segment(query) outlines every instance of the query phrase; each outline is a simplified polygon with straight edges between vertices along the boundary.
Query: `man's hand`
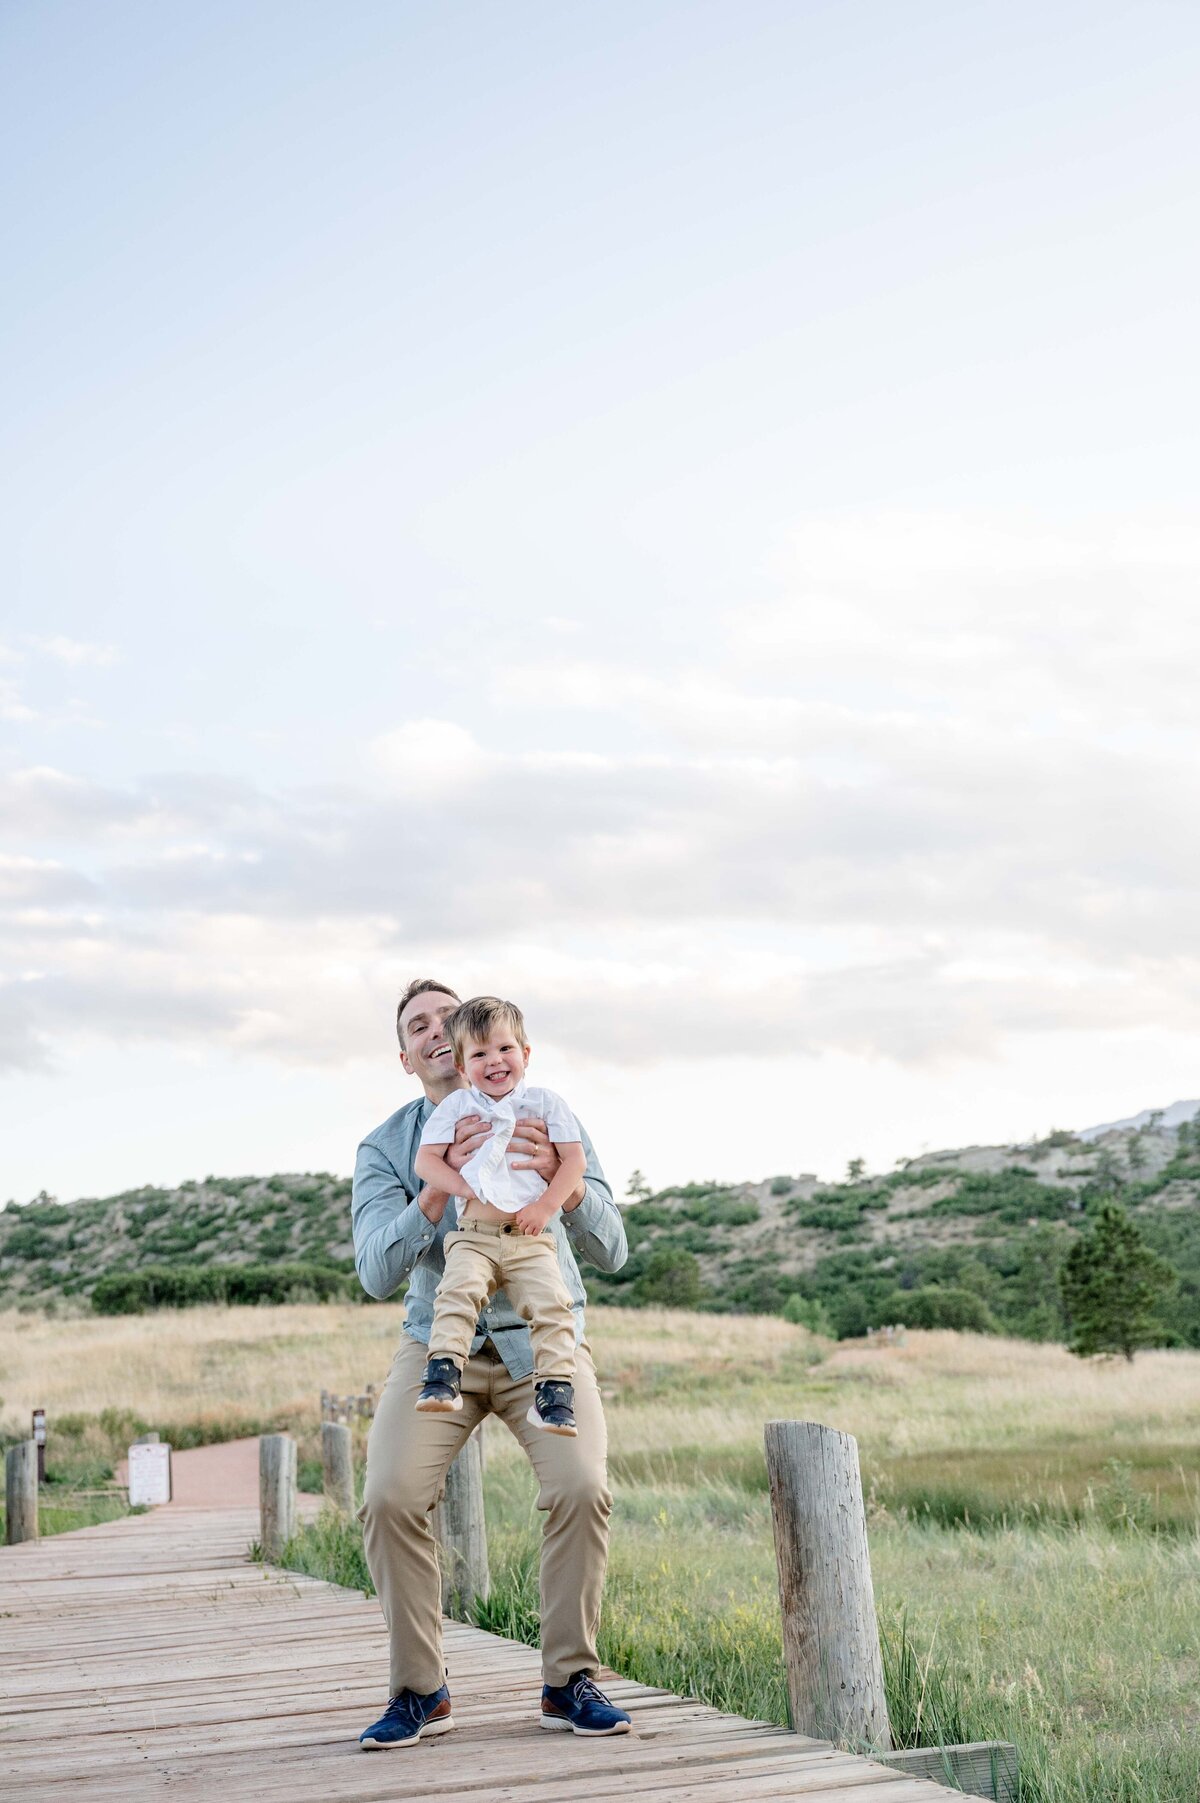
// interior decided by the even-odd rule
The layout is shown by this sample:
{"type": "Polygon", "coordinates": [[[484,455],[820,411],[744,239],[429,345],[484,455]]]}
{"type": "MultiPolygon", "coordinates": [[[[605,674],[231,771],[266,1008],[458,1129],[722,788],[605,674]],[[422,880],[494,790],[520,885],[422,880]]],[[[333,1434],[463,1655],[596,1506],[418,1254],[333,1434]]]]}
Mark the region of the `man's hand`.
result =
{"type": "Polygon", "coordinates": [[[443,1156],[454,1171],[459,1172],[465,1164],[493,1133],[492,1124],[477,1113],[460,1117],[455,1126],[455,1137],[453,1143],[446,1147],[443,1156]]]}
{"type": "MultiPolygon", "coordinates": [[[[532,1117],[518,1120],[507,1152],[512,1170],[535,1170],[547,1184],[551,1184],[559,1169],[561,1161],[543,1120],[532,1117]]],[[[562,1205],[567,1212],[577,1206],[586,1193],[586,1185],[582,1180],[574,1192],[562,1205]]]]}
{"type": "Polygon", "coordinates": [[[546,1206],[543,1197],[537,1201],[526,1205],[513,1215],[513,1220],[523,1235],[535,1236],[540,1234],[558,1210],[556,1205],[546,1206]]]}

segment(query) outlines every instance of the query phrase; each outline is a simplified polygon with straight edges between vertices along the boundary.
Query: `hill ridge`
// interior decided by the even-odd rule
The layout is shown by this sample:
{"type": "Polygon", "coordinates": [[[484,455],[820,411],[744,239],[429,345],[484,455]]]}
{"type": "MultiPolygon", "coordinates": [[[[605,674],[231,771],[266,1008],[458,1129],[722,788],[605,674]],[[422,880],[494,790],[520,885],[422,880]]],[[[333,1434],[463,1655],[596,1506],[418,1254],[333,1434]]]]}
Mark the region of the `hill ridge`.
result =
{"type": "MultiPolygon", "coordinates": [[[[1067,1247],[1099,1203],[1114,1198],[1127,1205],[1148,1240],[1180,1272],[1180,1285],[1161,1309],[1162,1343],[1200,1346],[1200,1125],[1190,1117],[1171,1123],[1164,1109],[1088,1137],[1062,1129],[1039,1141],[926,1152],[881,1175],[852,1167],[842,1183],[824,1183],[808,1172],[749,1183],[687,1182],[652,1193],[641,1185],[624,1209],[632,1256],[619,1274],[585,1273],[592,1298],[620,1304],[672,1302],[718,1310],[780,1314],[846,1338],[887,1321],[1007,1332],[1053,1340],[1064,1334],[1056,1272],[1067,1247]]],[[[300,1293],[357,1293],[350,1228],[350,1181],[324,1172],[192,1180],[172,1190],[151,1186],[65,1204],[46,1196],[0,1211],[0,1307],[88,1307],[97,1281],[118,1272],[208,1271],[209,1279],[175,1287],[180,1297],[223,1294],[222,1272],[249,1265],[281,1268],[254,1293],[276,1301],[289,1285],[300,1293]]]]}

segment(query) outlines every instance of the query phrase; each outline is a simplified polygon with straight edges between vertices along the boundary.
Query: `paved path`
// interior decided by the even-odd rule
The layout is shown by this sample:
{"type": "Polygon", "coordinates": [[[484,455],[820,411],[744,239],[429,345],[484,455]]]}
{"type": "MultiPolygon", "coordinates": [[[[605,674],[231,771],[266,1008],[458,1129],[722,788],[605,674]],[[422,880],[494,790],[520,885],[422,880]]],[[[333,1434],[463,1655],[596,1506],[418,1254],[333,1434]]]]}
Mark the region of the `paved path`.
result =
{"type": "Polygon", "coordinates": [[[355,1738],[382,1706],[387,1650],[377,1602],[336,1585],[248,1563],[247,1547],[258,1531],[256,1510],[190,1507],[177,1503],[143,1515],[0,1551],[0,1792],[28,1803],[147,1803],[164,1798],[186,1803],[361,1803],[403,1797],[409,1803],[624,1803],[742,1803],[784,1798],[826,1803],[963,1803],[962,1795],[778,1729],[604,1674],[605,1687],[634,1715],[635,1735],[599,1741],[541,1732],[537,1723],[541,1676],[536,1651],[459,1624],[447,1624],[447,1652],[457,1731],[409,1749],[365,1754],[355,1738]]]}
{"type": "MultiPolygon", "coordinates": [[[[258,1507],[258,1438],[249,1437],[184,1451],[171,1451],[172,1504],[203,1508],[258,1507]]],[[[116,1468],[116,1482],[123,1487],[128,1484],[128,1461],[123,1459],[116,1468]]]]}

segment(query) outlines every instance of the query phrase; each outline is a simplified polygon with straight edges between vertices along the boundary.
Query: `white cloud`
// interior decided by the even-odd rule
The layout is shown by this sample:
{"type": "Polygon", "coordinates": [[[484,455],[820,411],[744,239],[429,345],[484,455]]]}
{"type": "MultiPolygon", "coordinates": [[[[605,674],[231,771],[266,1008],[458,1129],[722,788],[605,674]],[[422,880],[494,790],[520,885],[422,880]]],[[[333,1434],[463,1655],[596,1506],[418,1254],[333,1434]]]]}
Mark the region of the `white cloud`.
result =
{"type": "Polygon", "coordinates": [[[25,908],[32,906],[53,906],[65,902],[75,903],[93,892],[94,886],[86,877],[56,861],[0,854],[0,905],[13,905],[25,908]]]}
{"type": "Polygon", "coordinates": [[[60,633],[46,638],[32,638],[29,642],[40,652],[72,667],[90,666],[107,667],[117,662],[118,654],[115,647],[105,644],[96,644],[73,639],[60,633]]]}
{"type": "Polygon", "coordinates": [[[992,523],[884,518],[809,523],[778,582],[789,592],[739,612],[712,647],[697,639],[684,662],[500,661],[469,719],[409,720],[373,738],[360,785],[279,792],[214,774],[152,776],[122,788],[41,766],[0,776],[0,823],[54,856],[17,858],[0,870],[9,905],[10,970],[43,973],[20,988],[25,1054],[78,1033],[208,1039],[294,1063],[346,1059],[386,1021],[390,997],[416,966],[527,997],[543,1032],[580,1055],[640,1067],[682,1041],[699,1058],[734,1041],[748,1058],[829,1051],[912,1064],[994,1055],[1005,1035],[1195,1030],[1199,971],[1200,769],[1191,673],[1200,657],[1200,621],[1189,604],[1200,555],[1197,538],[1086,540],[1017,533],[992,523]],[[521,732],[523,717],[546,726],[539,750],[521,732]]]}
{"type": "Polygon", "coordinates": [[[27,723],[39,719],[37,711],[25,703],[16,684],[6,679],[0,679],[0,719],[15,723],[27,723]]]}
{"type": "Polygon", "coordinates": [[[430,797],[455,792],[487,772],[484,752],[468,730],[448,719],[427,718],[407,722],[375,738],[370,748],[374,761],[394,792],[430,797]]]}

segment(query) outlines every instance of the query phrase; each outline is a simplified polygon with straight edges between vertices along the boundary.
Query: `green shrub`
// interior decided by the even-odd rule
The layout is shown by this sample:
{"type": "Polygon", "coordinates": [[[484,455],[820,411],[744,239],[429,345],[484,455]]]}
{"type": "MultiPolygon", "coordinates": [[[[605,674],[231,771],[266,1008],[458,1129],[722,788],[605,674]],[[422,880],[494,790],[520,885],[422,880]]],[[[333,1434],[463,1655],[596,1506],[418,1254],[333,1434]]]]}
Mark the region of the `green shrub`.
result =
{"type": "Polygon", "coordinates": [[[4,1256],[29,1260],[38,1260],[53,1256],[59,1248],[59,1244],[52,1235],[35,1225],[27,1225],[23,1223],[8,1234],[0,1245],[0,1251],[4,1256]]]}
{"type": "Polygon", "coordinates": [[[793,1293],[785,1302],[781,1311],[784,1319],[794,1324],[804,1326],[812,1332],[830,1338],[835,1337],[834,1325],[827,1309],[820,1300],[793,1293]]]}
{"type": "Polygon", "coordinates": [[[757,1201],[750,1197],[744,1196],[738,1198],[715,1199],[703,1204],[693,1204],[685,1208],[685,1213],[700,1224],[710,1226],[735,1227],[752,1224],[761,1218],[761,1210],[757,1201]]]}
{"type": "Polygon", "coordinates": [[[650,1255],[642,1272],[633,1285],[635,1299],[640,1303],[677,1307],[695,1307],[704,1294],[699,1265],[695,1255],[681,1247],[665,1246],[656,1248],[650,1255]]]}
{"type": "Polygon", "coordinates": [[[1005,1223],[1018,1224],[1033,1218],[1057,1219],[1078,1210],[1077,1198],[1069,1187],[1044,1185],[1025,1167],[1011,1166],[997,1173],[970,1173],[959,1177],[954,1194],[934,1200],[929,1213],[937,1215],[970,1215],[993,1216],[1005,1223]]]}
{"type": "Polygon", "coordinates": [[[909,1327],[932,1329],[942,1328],[960,1331],[993,1332],[997,1325],[994,1316],[980,1297],[965,1289],[931,1285],[911,1291],[895,1290],[885,1304],[885,1313],[878,1324],[900,1323],[909,1327]]]}
{"type": "Polygon", "coordinates": [[[656,1194],[652,1199],[657,1201],[673,1199],[688,1201],[735,1196],[738,1192],[738,1186],[730,1184],[721,1184],[712,1179],[706,1182],[696,1182],[673,1186],[656,1194]]]}
{"type": "Polygon", "coordinates": [[[147,1266],[135,1271],[114,1271],[98,1279],[91,1296],[94,1312],[106,1314],[139,1313],[151,1308],[192,1306],[205,1303],[274,1304],[300,1300],[326,1301],[362,1295],[356,1283],[352,1285],[345,1274],[326,1265],[297,1263],[271,1266],[236,1265],[222,1266],[147,1266]]]}

